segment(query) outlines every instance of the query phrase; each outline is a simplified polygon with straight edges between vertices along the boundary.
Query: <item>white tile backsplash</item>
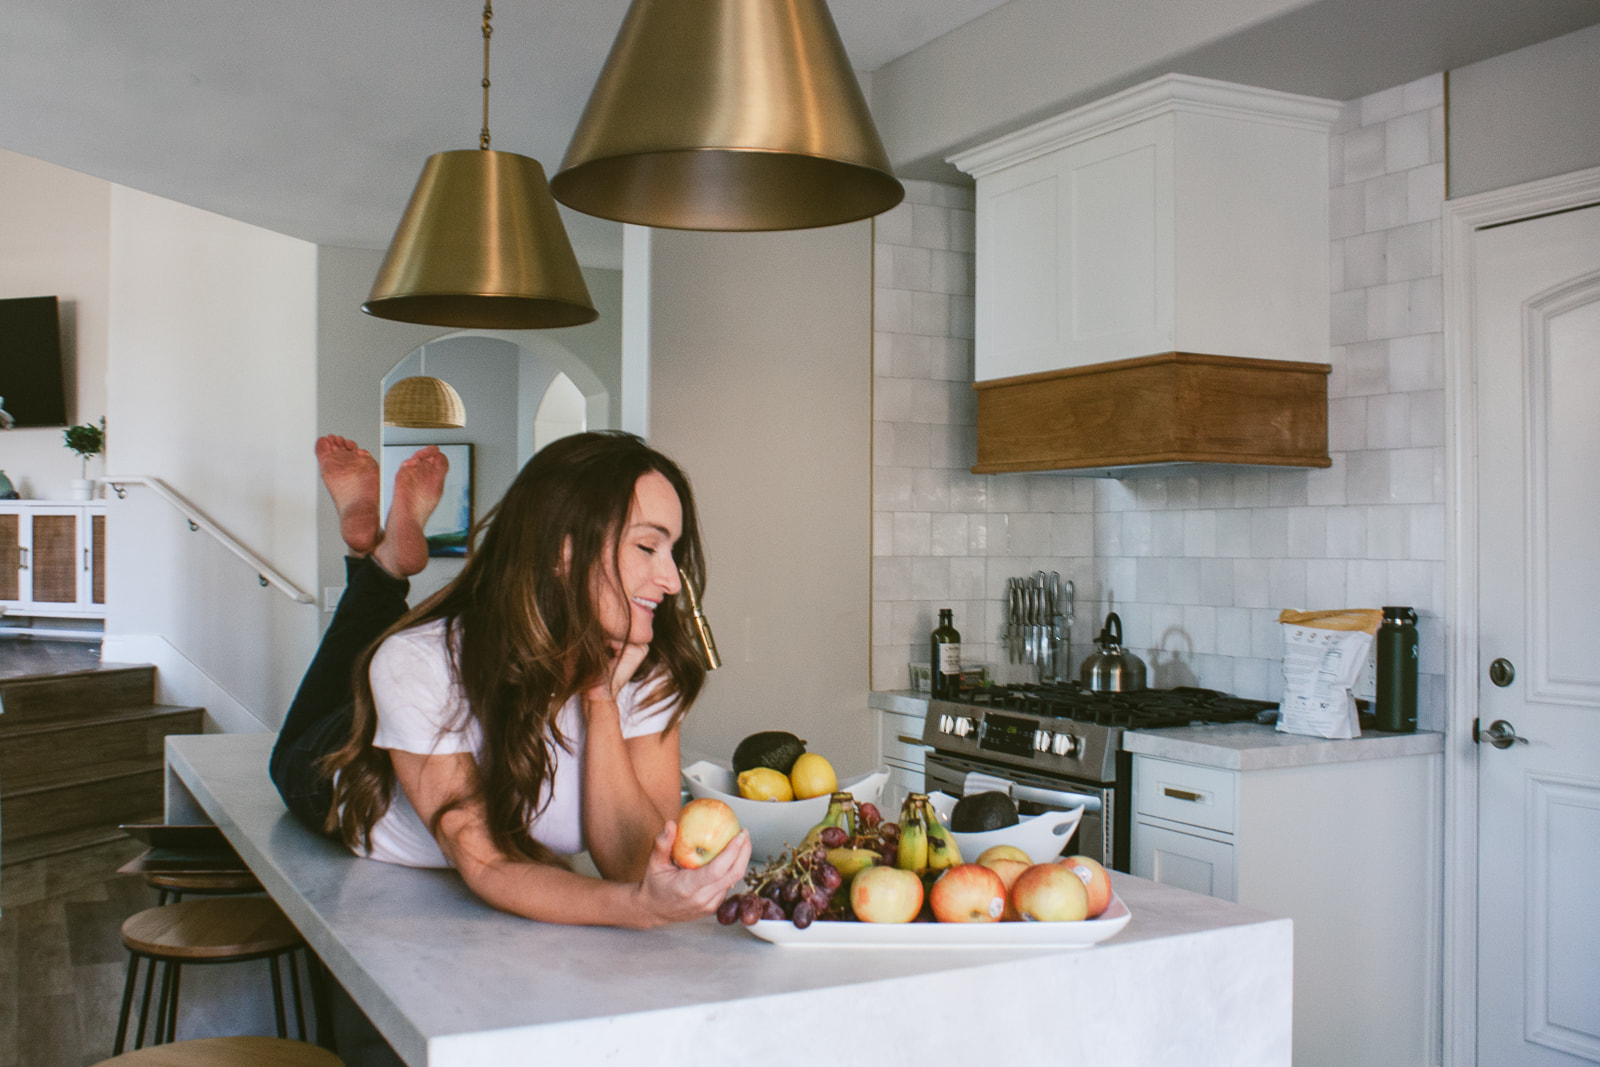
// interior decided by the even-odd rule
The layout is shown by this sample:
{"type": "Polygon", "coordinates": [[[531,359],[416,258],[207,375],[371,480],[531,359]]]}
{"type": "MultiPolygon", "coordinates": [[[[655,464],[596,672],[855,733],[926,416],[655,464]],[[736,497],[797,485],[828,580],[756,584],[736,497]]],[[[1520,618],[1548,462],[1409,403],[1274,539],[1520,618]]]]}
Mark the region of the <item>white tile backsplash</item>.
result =
{"type": "Polygon", "coordinates": [[[926,633],[939,607],[953,607],[969,661],[993,663],[1003,680],[1024,680],[1028,670],[1004,663],[999,645],[1006,578],[1056,569],[1078,587],[1072,658],[1081,661],[1110,608],[1121,615],[1128,646],[1146,657],[1157,685],[1198,684],[1273,700],[1282,691],[1280,609],[1414,605],[1422,616],[1421,726],[1443,727],[1444,445],[1445,420],[1440,218],[1444,193],[1442,76],[1432,76],[1346,104],[1330,144],[1329,469],[1204,469],[1109,480],[1045,474],[973,475],[972,320],[973,209],[971,189],[910,181],[906,201],[876,222],[873,687],[903,688],[907,659],[926,661],[926,633]]]}

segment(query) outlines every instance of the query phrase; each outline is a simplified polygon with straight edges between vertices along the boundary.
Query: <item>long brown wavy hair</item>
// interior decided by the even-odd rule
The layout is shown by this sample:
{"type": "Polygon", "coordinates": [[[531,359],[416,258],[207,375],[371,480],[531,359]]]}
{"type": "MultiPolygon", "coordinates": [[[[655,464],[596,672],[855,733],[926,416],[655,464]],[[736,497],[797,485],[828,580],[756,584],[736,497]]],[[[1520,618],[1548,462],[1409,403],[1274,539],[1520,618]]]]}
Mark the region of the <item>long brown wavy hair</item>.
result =
{"type": "MultiPolygon", "coordinates": [[[[678,465],[633,435],[619,432],[591,432],[560,438],[532,456],[501,500],[474,529],[465,568],[452,582],[394,623],[358,660],[354,673],[355,711],[350,740],[324,759],[323,770],[337,775],[327,827],[352,848],[370,848],[371,829],[391,803],[396,778],[388,752],[373,747],[376,719],[368,670],[375,648],[392,633],[444,619],[452,669],[484,738],[471,791],[444,804],[429,827],[435,834],[445,812],[481,797],[492,839],[505,854],[566,866],[562,860],[528,833],[544,786],[555,772],[556,746],[567,747],[555,717],[569,698],[606,677],[614,656],[591,593],[593,575],[616,572],[620,542],[640,476],[656,471],[671,483],[681,504],[683,525],[673,556],[698,589],[704,589],[704,559],[691,487],[678,465]]],[[[657,679],[646,699],[652,703],[675,695],[679,700],[670,725],[675,727],[700,693],[705,676],[685,596],[655,611],[652,644],[634,679],[657,679]]]]}

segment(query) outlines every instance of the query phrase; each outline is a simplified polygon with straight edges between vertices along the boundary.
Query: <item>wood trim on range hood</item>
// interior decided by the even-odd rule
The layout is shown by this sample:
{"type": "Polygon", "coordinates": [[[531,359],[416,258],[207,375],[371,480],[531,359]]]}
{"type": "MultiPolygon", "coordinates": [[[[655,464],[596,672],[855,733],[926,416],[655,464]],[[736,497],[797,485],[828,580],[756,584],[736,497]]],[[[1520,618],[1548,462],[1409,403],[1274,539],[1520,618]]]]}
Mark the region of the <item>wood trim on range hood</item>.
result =
{"type": "Polygon", "coordinates": [[[972,473],[1091,470],[1170,463],[1206,463],[1326,468],[1332,466],[1327,447],[1327,364],[1171,352],[1131,359],[974,383],[977,400],[977,458],[972,473]]]}

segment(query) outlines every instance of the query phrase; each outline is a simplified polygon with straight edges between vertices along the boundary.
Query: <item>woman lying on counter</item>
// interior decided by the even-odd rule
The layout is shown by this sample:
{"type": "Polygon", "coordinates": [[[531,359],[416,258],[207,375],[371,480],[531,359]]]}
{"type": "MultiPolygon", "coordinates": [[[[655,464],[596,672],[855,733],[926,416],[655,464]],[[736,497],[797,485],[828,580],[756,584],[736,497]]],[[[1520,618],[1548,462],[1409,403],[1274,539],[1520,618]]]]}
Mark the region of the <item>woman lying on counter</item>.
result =
{"type": "Polygon", "coordinates": [[[288,807],[301,821],[369,858],[413,866],[454,867],[473,891],[494,907],[541,921],[644,928],[711,915],[745,870],[751,850],[746,832],[705,868],[681,871],[669,859],[680,798],[679,724],[703,685],[705,673],[687,615],[676,607],[680,567],[698,583],[704,566],[692,492],[677,465],[630,434],[587,432],[558,440],[535,454],[488,517],[460,575],[414,610],[406,606],[409,579],[429,561],[423,527],[442,494],[448,461],[433,445],[420,450],[399,468],[386,525],[378,523],[379,470],[369,453],[337,435],[317,441],[317,458],[348,548],[346,592],[289,710],[271,759],[271,775],[288,807]],[[576,874],[562,856],[587,850],[604,879],[576,874]]]}

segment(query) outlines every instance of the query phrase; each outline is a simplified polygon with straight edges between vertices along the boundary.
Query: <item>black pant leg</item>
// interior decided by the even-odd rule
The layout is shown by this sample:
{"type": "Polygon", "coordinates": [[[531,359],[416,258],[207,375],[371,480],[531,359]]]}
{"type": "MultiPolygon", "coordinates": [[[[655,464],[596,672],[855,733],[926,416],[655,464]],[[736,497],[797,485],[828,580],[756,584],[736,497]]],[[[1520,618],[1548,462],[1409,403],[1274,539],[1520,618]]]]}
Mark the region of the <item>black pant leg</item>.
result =
{"type": "Polygon", "coordinates": [[[357,659],[376,638],[405,613],[409,581],[389,575],[369,558],[346,558],[347,584],[339,605],[288,711],[269,762],[270,775],[289,809],[319,833],[331,802],[331,783],[322,776],[316,764],[321,757],[341,746],[348,737],[353,708],[352,672],[357,659]]]}

